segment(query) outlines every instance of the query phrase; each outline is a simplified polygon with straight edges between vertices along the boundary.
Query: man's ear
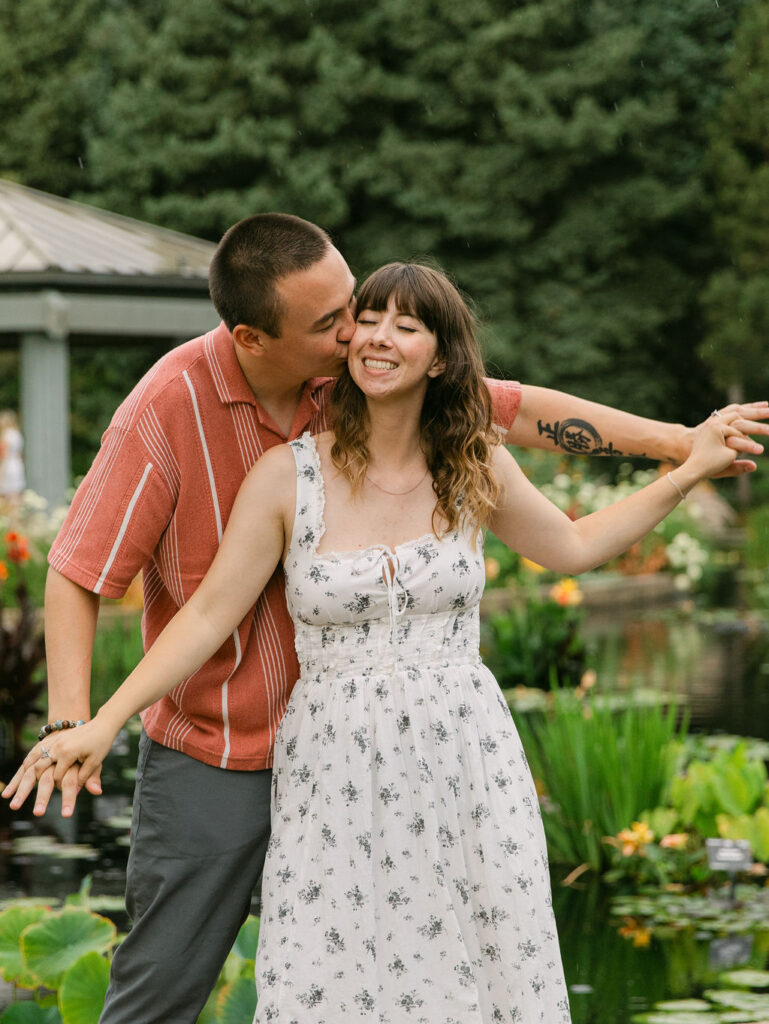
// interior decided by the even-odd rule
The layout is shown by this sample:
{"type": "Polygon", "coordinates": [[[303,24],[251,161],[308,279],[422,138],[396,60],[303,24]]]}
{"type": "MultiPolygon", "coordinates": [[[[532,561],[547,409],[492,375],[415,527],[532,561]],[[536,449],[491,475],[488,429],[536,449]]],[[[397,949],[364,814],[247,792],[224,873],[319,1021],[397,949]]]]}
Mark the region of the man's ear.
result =
{"type": "Polygon", "coordinates": [[[260,356],[264,354],[266,337],[264,332],[256,328],[242,324],[238,324],[233,329],[231,333],[235,344],[248,351],[251,355],[260,356]]]}
{"type": "Polygon", "coordinates": [[[430,367],[427,372],[428,377],[435,378],[443,374],[446,367],[445,360],[436,358],[436,359],[430,367]]]}

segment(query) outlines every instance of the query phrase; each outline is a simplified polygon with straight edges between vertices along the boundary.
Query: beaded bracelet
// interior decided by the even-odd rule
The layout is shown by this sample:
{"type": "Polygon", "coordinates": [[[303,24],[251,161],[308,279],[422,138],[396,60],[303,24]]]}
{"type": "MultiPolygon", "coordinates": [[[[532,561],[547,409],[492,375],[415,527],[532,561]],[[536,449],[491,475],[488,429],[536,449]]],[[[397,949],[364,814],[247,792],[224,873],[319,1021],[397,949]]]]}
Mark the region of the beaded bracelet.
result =
{"type": "Polygon", "coordinates": [[[72,721],[74,720],[62,720],[61,719],[48,723],[42,728],[38,734],[38,740],[42,741],[45,737],[54,732],[77,727],[85,724],[84,720],[72,721]]]}

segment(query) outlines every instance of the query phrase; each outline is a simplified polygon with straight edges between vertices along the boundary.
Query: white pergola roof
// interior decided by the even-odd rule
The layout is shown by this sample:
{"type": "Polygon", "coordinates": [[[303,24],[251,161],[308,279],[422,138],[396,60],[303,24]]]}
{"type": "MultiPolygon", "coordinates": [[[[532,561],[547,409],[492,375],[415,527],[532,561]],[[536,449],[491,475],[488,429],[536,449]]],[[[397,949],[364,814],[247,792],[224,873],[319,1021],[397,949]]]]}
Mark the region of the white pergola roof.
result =
{"type": "Polygon", "coordinates": [[[49,273],[178,277],[206,278],[209,262],[215,247],[202,240],[68,200],[5,180],[0,180],[0,274],[49,273]]]}

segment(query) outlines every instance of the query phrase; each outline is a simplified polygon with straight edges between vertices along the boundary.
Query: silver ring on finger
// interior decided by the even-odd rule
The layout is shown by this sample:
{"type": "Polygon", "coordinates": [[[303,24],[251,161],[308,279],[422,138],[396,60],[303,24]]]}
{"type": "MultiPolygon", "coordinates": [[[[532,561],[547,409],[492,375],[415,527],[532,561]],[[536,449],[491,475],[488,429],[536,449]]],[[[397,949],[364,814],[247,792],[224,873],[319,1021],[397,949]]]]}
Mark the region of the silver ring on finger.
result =
{"type": "Polygon", "coordinates": [[[714,409],[709,416],[714,417],[718,417],[723,419],[723,415],[722,414],[718,409],[714,409]]]}
{"type": "Polygon", "coordinates": [[[46,748],[41,746],[40,750],[41,754],[41,759],[51,758],[51,752],[46,748]]]}

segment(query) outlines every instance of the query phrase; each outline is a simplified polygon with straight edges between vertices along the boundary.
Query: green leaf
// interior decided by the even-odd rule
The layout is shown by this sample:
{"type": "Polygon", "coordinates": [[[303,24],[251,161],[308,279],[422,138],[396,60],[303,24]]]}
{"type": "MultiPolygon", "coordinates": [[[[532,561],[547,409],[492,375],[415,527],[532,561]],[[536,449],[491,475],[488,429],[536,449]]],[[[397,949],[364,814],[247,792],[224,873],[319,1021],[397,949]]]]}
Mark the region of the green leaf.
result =
{"type": "Polygon", "coordinates": [[[255,983],[253,979],[239,978],[231,984],[224,987],[220,994],[217,1005],[218,1009],[218,1024],[252,1024],[257,1002],[255,983]]]}
{"type": "Polygon", "coordinates": [[[635,1015],[630,1019],[636,1024],[720,1024],[720,1016],[714,1012],[690,1012],[684,1011],[667,1013],[657,1011],[635,1015]]]}
{"type": "Polygon", "coordinates": [[[41,985],[41,980],[32,973],[24,963],[21,948],[21,936],[25,929],[38,921],[49,913],[48,908],[40,906],[36,907],[24,907],[14,906],[0,913],[0,973],[5,980],[26,988],[32,989],[41,985]]]}
{"type": "Polygon", "coordinates": [[[44,920],[27,928],[22,937],[22,950],[26,967],[37,974],[48,988],[57,988],[65,971],[86,953],[91,952],[101,953],[110,949],[115,942],[116,929],[112,921],[80,908],[66,908],[61,911],[47,916],[44,920]]]}
{"type": "Polygon", "coordinates": [[[260,918],[253,916],[249,916],[240,929],[232,950],[245,959],[255,960],[257,946],[260,926],[260,918]]]}
{"type": "Polygon", "coordinates": [[[109,963],[100,953],[90,952],[83,956],[65,972],[62,978],[59,993],[59,1004],[64,1024],[98,1024],[99,1017],[103,1008],[109,979],[109,963]]]}
{"type": "Polygon", "coordinates": [[[62,1019],[57,1007],[44,1008],[34,1002],[26,1002],[14,1003],[0,1017],[0,1024],[62,1024],[62,1019]]]}

